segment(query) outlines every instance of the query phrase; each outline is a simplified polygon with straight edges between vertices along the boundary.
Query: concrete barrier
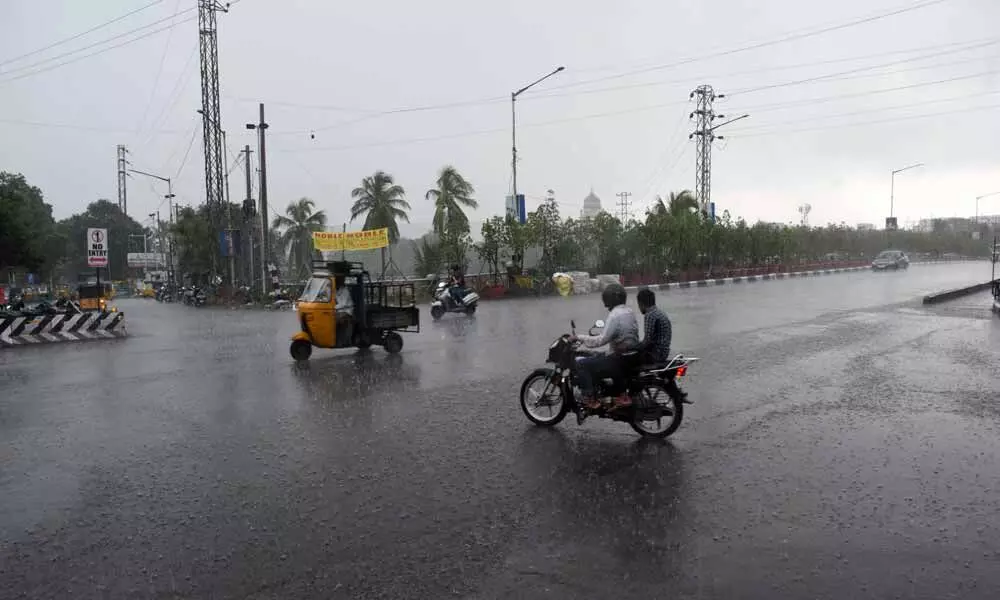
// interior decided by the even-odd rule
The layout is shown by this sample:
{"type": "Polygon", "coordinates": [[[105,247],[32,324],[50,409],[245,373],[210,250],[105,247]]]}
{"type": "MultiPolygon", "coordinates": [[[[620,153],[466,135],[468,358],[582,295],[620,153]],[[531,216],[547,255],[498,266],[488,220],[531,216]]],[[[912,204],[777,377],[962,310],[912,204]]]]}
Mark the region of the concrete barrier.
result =
{"type": "Polygon", "coordinates": [[[56,314],[33,317],[0,317],[0,347],[24,346],[37,344],[94,340],[124,337],[128,335],[124,315],[120,312],[101,313],[97,312],[85,312],[77,314],[56,314]]]}
{"type": "Polygon", "coordinates": [[[923,304],[934,304],[942,302],[989,289],[993,286],[994,281],[990,280],[985,282],[935,293],[927,295],[923,297],[923,304]]]}

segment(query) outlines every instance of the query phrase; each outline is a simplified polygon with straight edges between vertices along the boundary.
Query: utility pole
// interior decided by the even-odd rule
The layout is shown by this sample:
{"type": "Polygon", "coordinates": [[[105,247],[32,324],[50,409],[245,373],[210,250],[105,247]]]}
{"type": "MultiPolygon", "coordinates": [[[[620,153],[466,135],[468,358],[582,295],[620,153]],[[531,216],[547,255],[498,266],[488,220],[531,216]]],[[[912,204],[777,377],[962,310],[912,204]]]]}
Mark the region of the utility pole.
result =
{"type": "Polygon", "coordinates": [[[511,92],[512,137],[512,176],[513,200],[515,208],[519,206],[517,176],[517,158],[516,135],[516,99],[524,92],[545,80],[564,70],[565,66],[559,66],[553,71],[516,91],[511,92]]]}
{"type": "MultiPolygon", "coordinates": [[[[225,167],[223,159],[222,140],[220,128],[221,118],[219,94],[219,77],[217,35],[217,12],[227,12],[228,7],[215,0],[198,0],[198,14],[202,101],[201,110],[203,117],[203,142],[204,154],[206,199],[215,240],[218,244],[218,234],[223,228],[219,212],[224,200],[223,176],[225,167]]],[[[212,252],[213,262],[217,252],[212,252]]]]}
{"type": "Polygon", "coordinates": [[[725,125],[749,117],[745,114],[714,126],[715,119],[724,119],[725,115],[714,113],[713,100],[726,98],[725,94],[716,94],[711,85],[701,85],[689,94],[689,99],[697,98],[696,108],[688,117],[696,120],[696,130],[689,135],[689,139],[697,137],[695,191],[701,213],[706,216],[712,217],[711,185],[712,159],[711,154],[713,142],[717,139],[725,139],[723,135],[716,136],[714,131],[725,125]]]}
{"type": "Polygon", "coordinates": [[[125,145],[118,145],[117,148],[118,206],[121,212],[127,215],[127,168],[128,164],[126,156],[128,151],[125,145]]]}
{"type": "Polygon", "coordinates": [[[264,103],[259,103],[259,120],[257,124],[250,123],[246,125],[247,129],[256,130],[258,137],[259,169],[259,180],[260,210],[262,226],[261,257],[261,266],[263,274],[262,288],[266,290],[266,283],[268,275],[269,243],[268,211],[267,200],[266,155],[265,133],[268,125],[265,121],[265,114],[264,103]]]}
{"type": "Polygon", "coordinates": [[[254,259],[255,249],[254,245],[255,231],[254,221],[257,212],[255,204],[252,198],[251,157],[250,145],[245,145],[243,152],[245,163],[244,169],[245,175],[246,195],[244,200],[242,213],[244,218],[244,223],[249,221],[251,225],[249,229],[248,241],[249,273],[249,286],[252,292],[256,290],[254,272],[254,259]]]}
{"type": "Polygon", "coordinates": [[[615,195],[619,198],[617,205],[620,210],[620,219],[623,225],[624,226],[628,221],[630,213],[629,208],[630,202],[629,197],[633,194],[630,192],[620,192],[615,195]]]}
{"type": "Polygon", "coordinates": [[[722,94],[716,94],[711,85],[701,85],[691,92],[688,99],[697,97],[696,109],[690,114],[689,118],[696,118],[696,128],[689,138],[697,136],[695,193],[699,204],[699,208],[703,214],[708,214],[711,200],[711,156],[712,142],[716,139],[712,131],[712,125],[717,116],[714,112],[713,103],[715,99],[726,97],[722,94]]]}

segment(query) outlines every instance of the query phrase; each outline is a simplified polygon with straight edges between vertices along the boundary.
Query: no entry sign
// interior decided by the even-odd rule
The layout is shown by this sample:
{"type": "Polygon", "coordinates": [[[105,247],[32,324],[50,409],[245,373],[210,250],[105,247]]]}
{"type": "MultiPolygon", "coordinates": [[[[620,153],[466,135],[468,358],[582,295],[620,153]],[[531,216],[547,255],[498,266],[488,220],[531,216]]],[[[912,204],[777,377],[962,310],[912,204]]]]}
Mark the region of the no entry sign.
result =
{"type": "Polygon", "coordinates": [[[107,267],[108,263],[108,252],[109,246],[107,229],[88,228],[87,233],[87,264],[91,267],[107,267]]]}

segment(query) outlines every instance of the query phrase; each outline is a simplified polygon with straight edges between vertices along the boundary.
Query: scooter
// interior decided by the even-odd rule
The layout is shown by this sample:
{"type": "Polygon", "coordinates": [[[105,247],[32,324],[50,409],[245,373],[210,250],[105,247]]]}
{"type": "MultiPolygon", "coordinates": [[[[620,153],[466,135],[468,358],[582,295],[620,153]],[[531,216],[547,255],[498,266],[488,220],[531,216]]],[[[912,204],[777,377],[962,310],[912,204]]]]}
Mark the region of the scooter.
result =
{"type": "Polygon", "coordinates": [[[438,320],[446,313],[461,313],[471,315],[475,313],[478,305],[479,297],[477,293],[470,291],[463,296],[460,302],[456,302],[451,293],[451,288],[446,281],[440,281],[437,285],[434,292],[434,300],[431,305],[431,315],[433,319],[438,320]]]}

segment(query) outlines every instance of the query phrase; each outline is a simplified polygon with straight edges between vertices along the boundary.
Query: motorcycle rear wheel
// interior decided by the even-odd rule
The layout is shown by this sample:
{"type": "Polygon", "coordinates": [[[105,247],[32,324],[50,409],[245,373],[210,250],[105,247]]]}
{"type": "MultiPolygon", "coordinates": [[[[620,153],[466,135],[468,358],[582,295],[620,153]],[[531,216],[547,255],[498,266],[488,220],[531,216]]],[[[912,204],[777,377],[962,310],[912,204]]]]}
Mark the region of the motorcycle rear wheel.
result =
{"type": "Polygon", "coordinates": [[[554,385],[551,381],[553,373],[553,369],[536,369],[523,381],[520,392],[520,403],[522,410],[527,418],[536,425],[544,427],[553,427],[563,420],[570,408],[561,385],[554,385]]]}
{"type": "Polygon", "coordinates": [[[645,437],[665,438],[671,435],[680,427],[683,417],[683,405],[681,401],[670,396],[664,384],[656,382],[648,382],[640,390],[638,398],[633,398],[633,418],[629,423],[633,430],[645,437]]]}

